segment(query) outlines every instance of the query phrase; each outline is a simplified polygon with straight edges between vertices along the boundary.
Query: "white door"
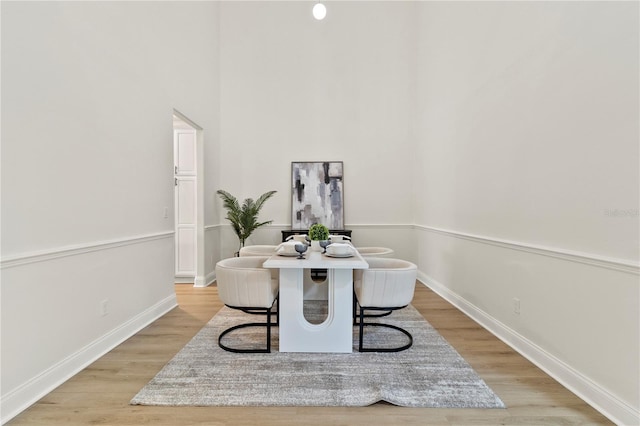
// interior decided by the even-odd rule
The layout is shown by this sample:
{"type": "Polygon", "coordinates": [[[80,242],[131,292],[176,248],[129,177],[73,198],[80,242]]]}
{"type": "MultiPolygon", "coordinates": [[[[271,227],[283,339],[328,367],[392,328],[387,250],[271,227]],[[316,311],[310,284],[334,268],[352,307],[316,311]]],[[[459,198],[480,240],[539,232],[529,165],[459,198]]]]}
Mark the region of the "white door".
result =
{"type": "Polygon", "coordinates": [[[193,278],[196,274],[196,238],[197,234],[196,227],[197,202],[196,171],[196,129],[175,129],[174,134],[174,162],[175,196],[175,270],[176,278],[193,278]]]}

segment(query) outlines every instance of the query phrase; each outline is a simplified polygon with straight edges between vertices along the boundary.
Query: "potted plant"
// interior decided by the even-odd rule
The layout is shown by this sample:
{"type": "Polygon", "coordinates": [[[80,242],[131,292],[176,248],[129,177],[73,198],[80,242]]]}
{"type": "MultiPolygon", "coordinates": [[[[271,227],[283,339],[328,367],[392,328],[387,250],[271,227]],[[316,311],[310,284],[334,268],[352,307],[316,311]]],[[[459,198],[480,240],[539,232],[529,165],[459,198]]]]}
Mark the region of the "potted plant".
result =
{"type": "Polygon", "coordinates": [[[319,243],[320,241],[324,241],[328,240],[329,236],[329,229],[325,225],[321,224],[312,224],[309,230],[309,239],[311,240],[311,244],[312,250],[317,251],[321,251],[322,249],[319,243]]]}
{"type": "Polygon", "coordinates": [[[272,220],[262,222],[258,222],[258,215],[260,210],[265,202],[274,195],[278,191],[270,191],[263,194],[254,201],[252,198],[246,198],[241,206],[237,199],[232,195],[226,191],[218,189],[217,193],[223,201],[223,205],[227,210],[227,214],[226,218],[230,221],[233,228],[239,239],[240,249],[244,246],[246,239],[258,228],[272,222],[272,220]]]}

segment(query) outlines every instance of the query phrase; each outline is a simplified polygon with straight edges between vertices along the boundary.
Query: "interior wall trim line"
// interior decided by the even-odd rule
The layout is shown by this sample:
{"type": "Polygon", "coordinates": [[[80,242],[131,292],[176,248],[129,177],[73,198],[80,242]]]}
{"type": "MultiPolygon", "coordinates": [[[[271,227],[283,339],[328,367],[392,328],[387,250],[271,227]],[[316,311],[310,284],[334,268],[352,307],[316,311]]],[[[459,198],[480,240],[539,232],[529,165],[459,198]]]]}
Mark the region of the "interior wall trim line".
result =
{"type": "Polygon", "coordinates": [[[17,255],[4,257],[0,261],[0,269],[5,269],[30,264],[52,260],[64,257],[73,256],[99,251],[137,244],[146,243],[162,239],[173,238],[175,233],[174,231],[164,231],[161,232],[143,235],[137,235],[108,240],[104,240],[81,244],[58,247],[50,249],[23,253],[17,255]]]}
{"type": "Polygon", "coordinates": [[[413,225],[417,229],[423,231],[435,233],[452,237],[514,250],[522,251],[530,253],[599,267],[637,275],[640,275],[640,263],[623,259],[607,257],[589,253],[575,251],[548,246],[536,245],[527,243],[496,238],[423,225],[413,225]]]}

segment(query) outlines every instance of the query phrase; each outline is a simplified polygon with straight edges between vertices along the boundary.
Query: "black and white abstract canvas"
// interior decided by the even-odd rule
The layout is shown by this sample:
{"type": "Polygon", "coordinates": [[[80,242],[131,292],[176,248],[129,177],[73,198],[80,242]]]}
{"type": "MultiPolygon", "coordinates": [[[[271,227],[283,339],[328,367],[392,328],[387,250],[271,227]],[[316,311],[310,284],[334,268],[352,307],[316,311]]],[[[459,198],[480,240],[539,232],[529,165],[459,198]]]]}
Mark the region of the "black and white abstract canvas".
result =
{"type": "Polygon", "coordinates": [[[343,190],[343,162],[292,162],[292,229],[308,229],[312,224],[321,223],[333,230],[344,229],[343,190]]]}

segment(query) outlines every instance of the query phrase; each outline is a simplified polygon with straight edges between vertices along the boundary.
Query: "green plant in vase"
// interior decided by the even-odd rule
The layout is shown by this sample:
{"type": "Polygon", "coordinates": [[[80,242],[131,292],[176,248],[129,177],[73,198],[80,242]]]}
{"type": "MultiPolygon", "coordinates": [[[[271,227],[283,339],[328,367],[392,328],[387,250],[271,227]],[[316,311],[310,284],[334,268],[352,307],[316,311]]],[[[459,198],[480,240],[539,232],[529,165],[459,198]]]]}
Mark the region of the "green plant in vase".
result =
{"type": "Polygon", "coordinates": [[[236,197],[223,190],[218,190],[217,193],[223,201],[223,205],[227,211],[226,219],[230,221],[235,233],[238,236],[241,249],[245,244],[246,239],[258,228],[264,225],[272,223],[272,220],[262,222],[258,222],[258,215],[264,203],[278,191],[270,191],[263,194],[254,201],[252,198],[246,198],[241,206],[236,197]]]}
{"type": "Polygon", "coordinates": [[[313,224],[309,229],[309,238],[311,241],[311,246],[314,251],[321,251],[322,249],[319,243],[321,241],[325,241],[329,239],[329,229],[325,225],[321,224],[313,224]]]}

